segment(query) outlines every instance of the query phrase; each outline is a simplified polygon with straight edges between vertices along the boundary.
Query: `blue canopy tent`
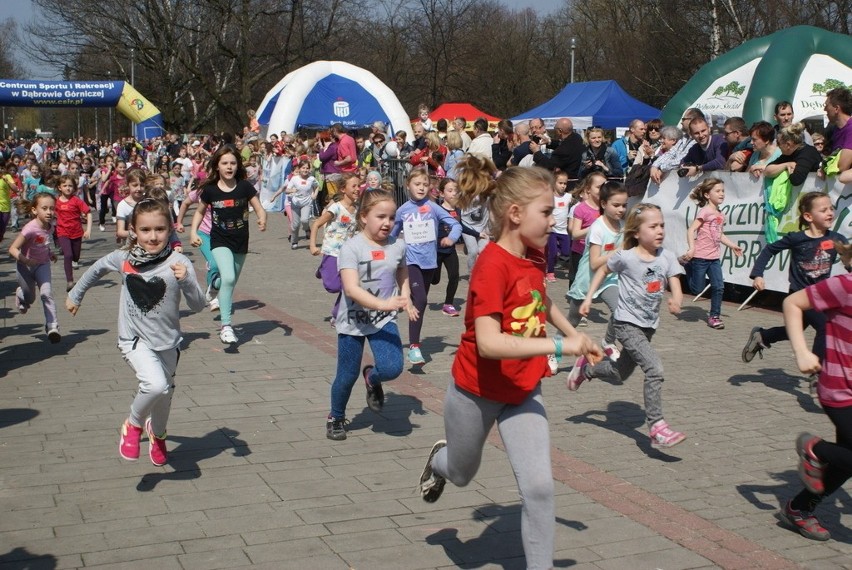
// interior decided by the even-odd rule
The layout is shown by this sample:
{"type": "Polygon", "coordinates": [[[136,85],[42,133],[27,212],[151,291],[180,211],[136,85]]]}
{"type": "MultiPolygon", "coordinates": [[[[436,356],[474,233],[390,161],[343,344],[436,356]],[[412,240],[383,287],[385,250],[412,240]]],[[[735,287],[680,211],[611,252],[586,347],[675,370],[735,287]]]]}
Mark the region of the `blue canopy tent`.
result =
{"type": "Polygon", "coordinates": [[[649,120],[660,116],[660,111],[630,96],[613,80],[604,80],[569,84],[548,101],[511,119],[514,122],[542,118],[548,128],[552,128],[558,118],[570,118],[574,124],[575,129],[582,130],[595,126],[607,129],[613,129],[619,127],[627,127],[633,119],[649,120]]]}

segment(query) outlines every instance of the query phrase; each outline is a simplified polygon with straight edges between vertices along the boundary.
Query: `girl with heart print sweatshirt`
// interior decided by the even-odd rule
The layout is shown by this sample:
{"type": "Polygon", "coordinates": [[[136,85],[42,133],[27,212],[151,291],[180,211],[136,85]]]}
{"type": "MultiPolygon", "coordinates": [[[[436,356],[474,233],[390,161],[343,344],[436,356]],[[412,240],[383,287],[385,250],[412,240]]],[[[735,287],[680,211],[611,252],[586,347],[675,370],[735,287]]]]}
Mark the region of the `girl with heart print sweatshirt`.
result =
{"type": "Polygon", "coordinates": [[[117,250],[98,260],[81,278],[66,298],[66,307],[72,314],[76,314],[87,290],[109,271],[120,272],[122,279],[118,325],[118,346],[124,358],[135,372],[140,385],[130,408],[130,415],[121,426],[119,453],[124,459],[135,461],[139,456],[143,426],[149,438],[149,455],[153,464],[159,466],[167,463],[166,430],[174,387],[173,381],[179,356],[180,332],[179,313],[181,293],[185,295],[190,309],[197,312],[206,306],[204,295],[198,284],[191,261],[182,254],[172,250],[169,241],[172,224],[168,206],[161,201],[148,198],[138,202],[128,220],[132,231],[128,249],[117,250]]]}

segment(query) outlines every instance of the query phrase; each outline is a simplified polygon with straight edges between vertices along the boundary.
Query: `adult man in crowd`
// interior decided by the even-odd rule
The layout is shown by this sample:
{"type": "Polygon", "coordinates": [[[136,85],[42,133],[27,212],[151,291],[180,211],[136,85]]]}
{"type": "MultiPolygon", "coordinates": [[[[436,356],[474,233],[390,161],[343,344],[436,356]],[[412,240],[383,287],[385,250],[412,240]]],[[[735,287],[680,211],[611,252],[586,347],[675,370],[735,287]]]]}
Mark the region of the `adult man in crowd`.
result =
{"type": "Polygon", "coordinates": [[[512,156],[509,163],[516,166],[520,165],[524,157],[532,155],[530,148],[530,127],[528,123],[522,122],[514,127],[515,142],[515,146],[512,152],[512,156]]]}
{"type": "Polygon", "coordinates": [[[612,147],[618,155],[622,167],[622,171],[627,174],[635,159],[638,151],[645,139],[646,127],[644,122],[638,119],[634,119],[630,124],[626,135],[613,142],[612,147]]]}
{"type": "Polygon", "coordinates": [[[546,145],[550,144],[551,140],[545,127],[543,119],[539,118],[534,118],[530,120],[530,139],[535,142],[541,145],[546,145]]]}
{"type": "Polygon", "coordinates": [[[426,147],[427,143],[425,137],[426,132],[424,127],[422,123],[418,121],[418,122],[413,125],[414,141],[411,143],[414,150],[421,150],[426,147]]]}
{"type": "Polygon", "coordinates": [[[492,160],[492,138],[488,133],[488,124],[485,118],[480,117],[475,120],[473,127],[474,137],[468,149],[467,153],[488,160],[492,160]]]}
{"type": "Polygon", "coordinates": [[[572,121],[567,118],[560,118],[556,123],[555,129],[558,140],[550,143],[547,147],[552,149],[552,153],[545,155],[541,150],[541,145],[533,141],[530,145],[530,149],[533,153],[534,164],[552,170],[559,169],[568,174],[569,179],[576,179],[585,147],[581,136],[574,131],[572,121]]]}
{"type": "Polygon", "coordinates": [[[667,173],[678,169],[683,161],[687,153],[695,143],[689,133],[689,126],[693,119],[699,118],[704,119],[704,114],[699,108],[689,108],[683,114],[681,120],[681,126],[682,136],[674,145],[671,149],[663,153],[653,161],[650,171],[650,180],[658,184],[667,173]]]}
{"type": "Polygon", "coordinates": [[[748,164],[753,148],[746,123],[741,117],[730,117],[725,122],[723,126],[723,131],[724,137],[729,153],[727,158],[726,169],[736,172],[744,171],[748,164]]]}
{"type": "Polygon", "coordinates": [[[470,136],[467,134],[466,130],[467,120],[463,117],[460,116],[455,118],[453,122],[454,128],[459,133],[462,140],[462,151],[467,152],[469,148],[472,141],[470,136]]]}
{"type": "Polygon", "coordinates": [[[840,152],[837,166],[841,173],[852,168],[852,121],[850,117],[852,113],[852,92],[846,88],[834,88],[827,93],[824,109],[831,127],[830,140],[830,149],[834,152],[840,152]]]}
{"type": "Polygon", "coordinates": [[[704,172],[723,169],[726,162],[725,158],[727,146],[722,135],[711,135],[707,119],[697,118],[690,121],[689,132],[696,144],[691,147],[683,161],[682,166],[686,171],[686,175],[691,177],[704,172]]]}
{"type": "MultiPolygon", "coordinates": [[[[775,105],[774,116],[776,123],[774,127],[777,134],[780,130],[790,125],[794,122],[794,113],[792,103],[785,101],[781,101],[775,105]]],[[[803,133],[805,145],[806,144],[813,146],[813,140],[809,132],[806,129],[803,133]]]]}
{"type": "Polygon", "coordinates": [[[31,146],[29,150],[35,157],[36,162],[41,163],[44,156],[45,151],[44,144],[44,139],[42,136],[38,136],[31,146]]]}
{"type": "Polygon", "coordinates": [[[331,132],[332,136],[337,143],[337,158],[333,164],[342,172],[357,172],[357,162],[358,152],[354,138],[347,133],[341,123],[335,123],[332,127],[331,132]]]}

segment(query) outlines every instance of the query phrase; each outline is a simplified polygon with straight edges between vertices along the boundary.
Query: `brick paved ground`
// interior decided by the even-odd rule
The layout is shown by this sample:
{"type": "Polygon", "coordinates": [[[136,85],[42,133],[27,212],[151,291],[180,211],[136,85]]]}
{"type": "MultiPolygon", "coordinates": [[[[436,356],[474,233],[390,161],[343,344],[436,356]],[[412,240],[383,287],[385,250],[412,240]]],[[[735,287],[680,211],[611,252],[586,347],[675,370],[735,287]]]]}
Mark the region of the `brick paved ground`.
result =
{"type": "MultiPolygon", "coordinates": [[[[336,337],[325,319],[332,300],[312,275],[318,260],[288,247],[282,217],[273,214],[269,232],[252,236],[252,250],[237,290],[235,325],[242,342],[234,351],[223,350],[210,312],[184,316],[185,339],[169,431],[171,463],[162,468],[124,462],[116,453],[117,430],[135,390],[134,378],[115,347],[118,290],[114,275],[90,292],[76,319],[61,313],[62,344],[45,343],[40,306],[21,317],[13,311],[14,265],[5,257],[0,264],[0,337],[0,568],[236,568],[245,566],[308,569],[523,568],[517,488],[497,434],[492,434],[479,475],[466,489],[448,487],[438,504],[425,504],[414,490],[428,448],[443,435],[442,402],[462,322],[439,314],[443,285],[434,290],[423,332],[428,364],[386,386],[387,404],[381,416],[365,408],[363,389],[356,387],[348,410],[352,423],[348,441],[334,442],[325,439],[324,423],[335,364],[336,337]]],[[[852,501],[844,489],[817,512],[835,537],[828,543],[811,542],[782,527],[775,517],[778,505],[797,485],[793,439],[804,428],[829,436],[831,426],[808,391],[808,381],[795,372],[788,346],[773,347],[770,358],[744,366],[738,356],[745,337],[753,325],[780,323],[779,314],[724,305],[725,331],[712,331],[701,322],[707,303],[687,304],[679,320],[666,314],[654,343],[666,365],[665,410],[669,422],[690,437],[667,454],[649,448],[641,406],[641,373],[618,386],[595,380],[570,395],[564,388],[565,369],[544,384],[551,426],[557,509],[556,567],[599,569],[760,568],[852,568],[852,501]]],[[[97,233],[83,251],[88,263],[109,250],[110,234],[97,233]]],[[[603,332],[602,315],[586,330],[598,339],[603,332]]],[[[564,283],[556,283],[553,296],[563,304],[564,283]]],[[[53,280],[62,289],[61,267],[56,266],[53,280]]]]}

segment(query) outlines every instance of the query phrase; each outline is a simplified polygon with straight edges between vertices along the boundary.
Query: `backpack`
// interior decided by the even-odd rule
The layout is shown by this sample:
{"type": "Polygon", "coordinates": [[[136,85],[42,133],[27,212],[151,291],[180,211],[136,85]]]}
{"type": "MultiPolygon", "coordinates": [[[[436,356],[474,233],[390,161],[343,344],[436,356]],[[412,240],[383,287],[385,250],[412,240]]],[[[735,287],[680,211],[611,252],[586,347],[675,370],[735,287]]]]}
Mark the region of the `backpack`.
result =
{"type": "Polygon", "coordinates": [[[647,188],[650,177],[651,163],[636,165],[632,167],[625,178],[624,185],[629,197],[640,196],[644,194],[647,188]]]}

